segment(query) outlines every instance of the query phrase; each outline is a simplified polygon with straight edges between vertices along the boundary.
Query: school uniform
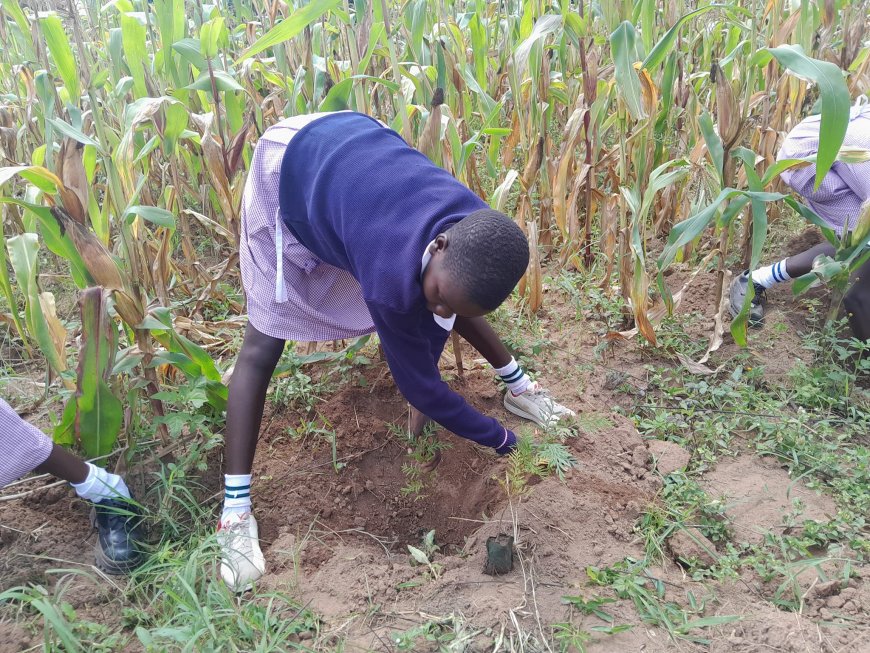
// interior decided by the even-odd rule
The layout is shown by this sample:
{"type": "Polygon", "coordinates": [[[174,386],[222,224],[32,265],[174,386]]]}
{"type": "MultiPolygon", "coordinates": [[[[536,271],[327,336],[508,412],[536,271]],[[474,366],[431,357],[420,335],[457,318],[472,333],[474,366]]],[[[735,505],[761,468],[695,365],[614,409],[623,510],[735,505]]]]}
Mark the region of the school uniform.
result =
{"type": "Polygon", "coordinates": [[[478,413],[441,380],[437,364],[453,322],[440,320],[427,309],[422,289],[422,272],[428,262],[425,250],[435,237],[471,213],[488,205],[443,169],[404,142],[398,134],[367,115],[349,112],[292,117],[269,129],[259,141],[243,198],[241,258],[242,280],[248,297],[250,322],[258,331],[277,338],[304,341],[350,338],[377,330],[395,382],[410,404],[455,434],[504,452],[513,447],[516,437],[496,420],[478,413]]]}
{"type": "Polygon", "coordinates": [[[29,472],[45,462],[52,450],[53,445],[52,440],[38,429],[25,421],[2,399],[0,399],[0,489],[6,485],[29,472]]]}
{"type": "MultiPolygon", "coordinates": [[[[818,189],[814,189],[816,178],[816,164],[787,170],[780,175],[783,181],[803,197],[814,211],[831,226],[838,235],[842,235],[845,227],[854,230],[863,203],[870,199],[870,162],[852,164],[836,160],[818,189]]],[[[801,121],[786,137],[777,156],[778,160],[809,157],[818,153],[821,116],[816,114],[801,121]]],[[[848,126],[843,145],[870,149],[870,104],[863,103],[852,107],[848,126]]]]}

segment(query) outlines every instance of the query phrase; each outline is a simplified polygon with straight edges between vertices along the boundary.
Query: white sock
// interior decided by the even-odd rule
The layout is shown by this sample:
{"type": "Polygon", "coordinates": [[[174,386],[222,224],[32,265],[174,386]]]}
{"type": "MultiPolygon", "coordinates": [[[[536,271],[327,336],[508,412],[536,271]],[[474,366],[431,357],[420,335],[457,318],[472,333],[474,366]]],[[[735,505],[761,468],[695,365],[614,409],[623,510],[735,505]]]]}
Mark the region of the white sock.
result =
{"type": "Polygon", "coordinates": [[[751,277],[754,283],[760,285],[766,289],[776,284],[791,280],[786,268],[786,258],[781,261],[773,264],[769,266],[763,267],[756,270],[751,273],[751,277]]]}
{"type": "Polygon", "coordinates": [[[512,356],[510,363],[503,367],[494,369],[496,373],[515,397],[526,391],[531,383],[531,380],[512,356]]]}
{"type": "Polygon", "coordinates": [[[86,463],[89,471],[85,480],[77,484],[73,483],[69,484],[75,489],[78,496],[92,502],[98,502],[104,499],[117,498],[130,498],[130,493],[124,481],[121,477],[91,463],[86,463]]]}
{"type": "Polygon", "coordinates": [[[225,474],[225,495],[221,519],[222,523],[228,516],[250,512],[251,506],[250,490],[252,474],[239,474],[237,475],[225,474]]]}

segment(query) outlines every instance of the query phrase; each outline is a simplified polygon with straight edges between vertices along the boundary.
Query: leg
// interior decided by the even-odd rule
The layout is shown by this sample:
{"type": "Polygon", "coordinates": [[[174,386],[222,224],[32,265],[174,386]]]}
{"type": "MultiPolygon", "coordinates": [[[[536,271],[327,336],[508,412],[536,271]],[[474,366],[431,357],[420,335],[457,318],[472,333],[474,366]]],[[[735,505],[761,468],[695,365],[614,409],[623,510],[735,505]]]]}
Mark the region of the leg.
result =
{"type": "Polygon", "coordinates": [[[826,241],[815,246],[803,252],[788,258],[785,262],[788,275],[793,279],[807,274],[811,271],[813,262],[816,257],[823,254],[830,256],[834,255],[836,250],[833,245],[826,241]]]}
{"type": "Polygon", "coordinates": [[[847,292],[844,298],[844,304],[853,334],[856,338],[865,341],[870,339],[870,262],[866,262],[856,271],[854,284],[847,292]]]}
{"type": "Polygon", "coordinates": [[[265,561],[258,542],[258,527],[251,510],[250,490],[251,484],[251,471],[263,413],[267,388],[286,342],[263,334],[249,323],[230,384],[227,408],[227,424],[225,446],[226,459],[224,508],[218,528],[218,540],[221,551],[221,575],[227,585],[235,592],[243,592],[265,572],[265,561]]]}
{"type": "Polygon", "coordinates": [[[264,408],[266,392],[273,373],[283,351],[285,341],[271,337],[261,333],[249,323],[246,330],[242,347],[230,382],[229,395],[227,405],[227,427],[225,445],[227,474],[249,474],[251,470],[264,408]]]}
{"type": "Polygon", "coordinates": [[[823,254],[833,256],[835,249],[831,244],[824,242],[796,255],[757,269],[751,272],[746,271],[734,278],[729,291],[729,306],[732,317],[736,317],[742,310],[748,290],[750,280],[754,285],[754,295],[751,301],[748,322],[750,326],[761,326],[763,319],[766,300],[765,290],[779,283],[784,283],[809,273],[816,257],[823,254]]]}

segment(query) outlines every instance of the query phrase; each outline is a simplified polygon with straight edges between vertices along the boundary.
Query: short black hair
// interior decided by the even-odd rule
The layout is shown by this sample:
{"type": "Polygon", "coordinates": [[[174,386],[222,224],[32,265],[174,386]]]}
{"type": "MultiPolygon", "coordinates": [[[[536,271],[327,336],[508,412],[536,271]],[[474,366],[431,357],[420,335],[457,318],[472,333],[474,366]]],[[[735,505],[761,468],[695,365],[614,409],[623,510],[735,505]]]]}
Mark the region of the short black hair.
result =
{"type": "Polygon", "coordinates": [[[495,310],[509,295],[527,269],[529,258],[529,246],[526,236],[518,225],[504,214],[492,209],[481,209],[470,214],[447,230],[448,243],[444,253],[444,264],[449,273],[463,286],[470,301],[486,311],[495,310]]]}

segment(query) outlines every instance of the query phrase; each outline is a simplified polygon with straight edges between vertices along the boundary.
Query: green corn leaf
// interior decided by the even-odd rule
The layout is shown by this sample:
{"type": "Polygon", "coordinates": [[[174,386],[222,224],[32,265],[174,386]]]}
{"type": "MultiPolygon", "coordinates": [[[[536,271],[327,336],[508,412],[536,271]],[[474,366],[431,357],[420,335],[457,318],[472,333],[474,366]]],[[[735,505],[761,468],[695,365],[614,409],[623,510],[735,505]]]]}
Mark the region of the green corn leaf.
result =
{"type": "Polygon", "coordinates": [[[81,143],[93,146],[101,154],[105,153],[103,149],[97,141],[60,119],[54,118],[48,120],[60,133],[73,139],[81,143]]]}
{"type": "Polygon", "coordinates": [[[25,298],[25,320],[29,333],[34,337],[50,366],[59,373],[64,372],[67,368],[64,350],[65,332],[57,319],[54,309],[53,297],[48,293],[41,293],[38,286],[38,256],[39,244],[37,235],[33,233],[25,233],[6,239],[6,244],[17,283],[25,298]]]}
{"type": "Polygon", "coordinates": [[[176,226],[176,219],[173,213],[163,208],[152,206],[137,205],[128,208],[126,213],[128,221],[132,221],[133,216],[138,216],[147,221],[159,226],[168,228],[174,230],[176,226]]]}
{"type": "MultiPolygon", "coordinates": [[[[766,203],[754,197],[745,198],[751,203],[752,214],[752,237],[749,270],[754,270],[758,267],[764,242],[767,236],[768,224],[766,203]]],[[[731,321],[730,332],[739,346],[746,346],[749,313],[751,308],[751,302],[754,297],[754,285],[749,283],[741,312],[731,321]]],[[[734,149],[733,155],[743,163],[748,185],[751,191],[760,192],[763,188],[762,181],[755,169],[756,153],[743,147],[734,149]]]]}
{"type": "Polygon", "coordinates": [[[183,131],[187,128],[189,119],[189,112],[186,106],[180,102],[168,102],[163,107],[165,119],[163,133],[163,147],[167,156],[171,156],[175,151],[178,140],[183,131]]]}
{"type": "MultiPolygon", "coordinates": [[[[244,91],[244,89],[234,78],[224,71],[220,70],[214,70],[213,72],[216,90],[220,92],[229,92],[244,91]]],[[[197,80],[191,84],[185,87],[187,89],[201,91],[211,94],[212,90],[212,86],[211,77],[207,71],[200,74],[197,80]]]]}
{"type": "Polygon", "coordinates": [[[341,111],[349,108],[349,101],[353,85],[353,78],[347,78],[332,86],[318,107],[318,111],[323,112],[328,112],[341,111]]]}
{"type": "Polygon", "coordinates": [[[726,6],[721,4],[712,4],[700,8],[683,15],[674,24],[656,44],[652,49],[643,62],[642,67],[648,70],[651,70],[659,65],[665,58],[675,42],[680,30],[687,21],[714,8],[720,8],[726,6]]]}
{"type": "Polygon", "coordinates": [[[30,212],[37,217],[39,224],[39,229],[47,247],[53,253],[65,259],[69,262],[73,280],[79,289],[93,284],[93,280],[78,251],[67,235],[62,233],[58,224],[47,207],[15,199],[0,197],[0,204],[6,203],[18,205],[30,212]]]}
{"type": "Polygon", "coordinates": [[[486,86],[487,80],[488,40],[485,28],[478,12],[476,12],[469,21],[469,26],[471,44],[472,48],[474,77],[480,87],[486,86]]]}
{"type": "Polygon", "coordinates": [[[98,286],[83,291],[80,302],[82,331],[79,358],[76,403],[77,413],[75,427],[77,437],[87,455],[93,457],[109,454],[113,448],[123,420],[123,406],[108,386],[106,379],[113,366],[116,343],[114,332],[107,311],[108,293],[98,286]]]}
{"type": "Polygon", "coordinates": [[[541,41],[551,34],[561,29],[563,25],[563,21],[561,15],[547,14],[542,16],[535,22],[534,27],[529,35],[515,50],[513,57],[518,77],[522,80],[529,65],[530,57],[535,46],[541,41]]]}
{"type": "MultiPolygon", "coordinates": [[[[17,306],[18,304],[11,285],[7,263],[7,255],[5,247],[0,247],[0,286],[10,311],[15,329],[27,348],[29,348],[27,333],[21,321],[17,306]]],[[[3,226],[3,221],[0,219],[0,241],[6,242],[3,226]]]]}
{"type": "Polygon", "coordinates": [[[369,80],[375,83],[382,85],[394,93],[399,92],[399,86],[392,81],[378,77],[366,75],[355,75],[351,77],[343,80],[332,86],[326,96],[318,107],[318,111],[323,112],[341,111],[348,108],[354,80],[369,80]]]}
{"type": "Polygon", "coordinates": [[[766,54],[754,58],[754,62],[761,66],[766,65],[772,56],[788,70],[799,77],[814,82],[819,88],[821,96],[821,119],[816,168],[815,189],[817,190],[836,159],[848,128],[851,100],[843,72],[836,64],[808,57],[799,45],[784,45],[774,48],[767,48],[761,51],[766,54]]]}
{"type": "Polygon", "coordinates": [[[369,40],[366,52],[360,61],[357,71],[358,74],[364,74],[368,68],[370,62],[376,48],[381,44],[385,34],[385,25],[381,22],[373,24],[370,30],[369,40]]]}
{"type": "MultiPolygon", "coordinates": [[[[174,43],[172,47],[187,63],[200,71],[207,69],[207,63],[201,52],[199,40],[191,38],[185,38],[174,43]]],[[[213,67],[220,62],[213,60],[213,67]]]]}
{"type": "Polygon", "coordinates": [[[142,98],[148,95],[145,79],[145,71],[148,66],[148,60],[146,48],[146,28],[139,20],[131,15],[121,13],[119,17],[121,27],[123,48],[126,62],[134,81],[135,96],[142,98]]]}
{"type": "Polygon", "coordinates": [[[675,258],[678,250],[696,238],[712,221],[716,216],[719,208],[725,200],[738,195],[754,198],[767,202],[780,200],[785,198],[784,194],[746,191],[730,188],[724,188],[713,202],[694,215],[674,226],[669,235],[667,243],[658,260],[659,271],[665,269],[675,258]]]}
{"type": "Polygon", "coordinates": [[[293,38],[297,35],[308,25],[325,13],[340,5],[341,0],[312,0],[312,2],[297,9],[293,14],[276,25],[260,38],[246,50],[242,54],[236,61],[237,64],[259,53],[268,48],[293,38]]]}
{"type": "Polygon", "coordinates": [[[55,443],[69,447],[75,445],[75,435],[76,405],[75,396],[72,396],[66,403],[60,422],[55,427],[52,434],[52,438],[55,443]]]}
{"type": "Polygon", "coordinates": [[[615,69],[615,77],[620,94],[623,98],[630,114],[637,121],[647,116],[643,107],[641,85],[633,64],[636,59],[636,34],[634,26],[625,20],[610,36],[610,41],[615,69]]]}
{"type": "Polygon", "coordinates": [[[705,109],[699,119],[699,125],[709,153],[718,176],[721,186],[724,186],[724,149],[722,141],[713,124],[712,117],[705,109]]]}
{"type": "Polygon", "coordinates": [[[69,94],[72,103],[77,105],[80,95],[80,85],[76,63],[69,41],[59,16],[54,13],[40,19],[40,26],[49,51],[69,94]]]}
{"type": "Polygon", "coordinates": [[[218,49],[227,42],[227,29],[225,23],[225,19],[221,16],[217,16],[202,25],[200,31],[200,49],[203,55],[207,60],[216,57],[218,53],[218,49]]]}
{"type": "Polygon", "coordinates": [[[12,17],[21,35],[20,44],[23,48],[23,53],[27,60],[36,60],[36,56],[33,50],[30,34],[30,25],[22,9],[18,0],[0,0],[0,5],[7,14],[12,17]]]}

